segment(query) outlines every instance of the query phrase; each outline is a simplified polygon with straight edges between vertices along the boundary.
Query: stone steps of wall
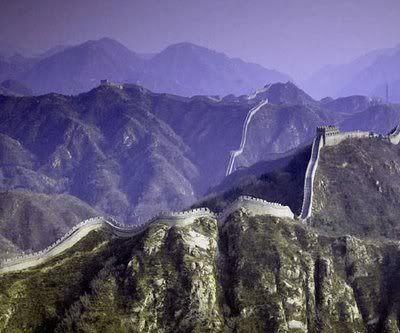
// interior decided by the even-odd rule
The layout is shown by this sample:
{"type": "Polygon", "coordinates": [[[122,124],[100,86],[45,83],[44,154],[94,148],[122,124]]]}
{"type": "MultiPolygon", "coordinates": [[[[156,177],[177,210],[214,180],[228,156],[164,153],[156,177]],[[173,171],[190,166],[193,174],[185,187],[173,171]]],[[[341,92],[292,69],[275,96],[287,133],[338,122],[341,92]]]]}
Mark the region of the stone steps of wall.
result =
{"type": "Polygon", "coordinates": [[[320,150],[322,146],[322,137],[318,135],[314,138],[309,162],[307,168],[304,182],[303,199],[302,209],[300,215],[300,219],[304,222],[310,217],[312,209],[313,184],[318,163],[320,150]]]}
{"type": "MultiPolygon", "coordinates": [[[[244,147],[246,143],[247,134],[248,126],[252,118],[264,105],[268,104],[268,99],[266,99],[261,102],[255,107],[250,110],[247,115],[243,125],[241,142],[238,150],[232,151],[231,154],[226,173],[226,176],[229,176],[232,172],[236,157],[242,154],[244,147]]],[[[271,85],[264,90],[266,91],[269,89],[271,85]]]]}

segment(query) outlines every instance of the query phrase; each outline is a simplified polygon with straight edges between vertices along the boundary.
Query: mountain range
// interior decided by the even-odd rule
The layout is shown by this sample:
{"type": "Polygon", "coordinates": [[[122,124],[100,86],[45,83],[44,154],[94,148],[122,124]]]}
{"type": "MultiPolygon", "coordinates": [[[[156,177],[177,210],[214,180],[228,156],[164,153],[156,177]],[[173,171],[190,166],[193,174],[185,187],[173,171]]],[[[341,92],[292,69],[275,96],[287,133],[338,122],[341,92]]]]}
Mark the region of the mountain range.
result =
{"type": "MultiPolygon", "coordinates": [[[[61,215],[57,228],[51,223],[44,230],[48,230],[46,241],[35,234],[35,218],[52,221],[51,209],[44,207],[32,216],[23,239],[15,239],[16,230],[4,235],[4,248],[33,250],[43,245],[48,245],[63,233],[77,218],[103,214],[131,224],[144,222],[160,211],[176,211],[192,205],[205,195],[219,190],[218,185],[223,181],[225,187],[235,181],[286,165],[288,156],[308,145],[315,134],[315,127],[333,123],[347,130],[363,129],[385,134],[399,122],[399,106],[385,105],[361,96],[316,101],[291,82],[268,85],[249,96],[227,96],[221,99],[205,96],[186,97],[155,93],[136,85],[102,85],[88,92],[74,96],[55,94],[28,97],[0,96],[0,190],[9,194],[13,201],[30,202],[30,206],[39,206],[44,202],[42,194],[50,197],[64,195],[76,201],[71,207],[87,207],[76,212],[69,207],[72,215],[61,215]],[[225,178],[231,152],[239,148],[245,119],[249,111],[266,99],[270,100],[253,117],[249,124],[243,151],[235,160],[232,176],[225,178]]],[[[6,215],[0,223],[6,229],[11,225],[17,226],[21,213],[15,210],[15,215],[6,215]]],[[[278,197],[283,203],[292,200],[290,194],[278,197]]],[[[284,189],[275,192],[288,193],[284,189]]],[[[18,207],[30,207],[26,204],[18,207]]]]}
{"type": "Polygon", "coordinates": [[[344,65],[327,66],[316,72],[311,77],[300,85],[313,96],[317,98],[322,98],[327,96],[340,97],[354,95],[363,95],[371,97],[377,97],[386,100],[386,85],[389,84],[389,99],[393,102],[400,102],[400,91],[399,87],[400,77],[398,73],[398,69],[400,65],[400,45],[392,48],[380,49],[372,51],[344,65]]]}
{"type": "MultiPolygon", "coordinates": [[[[111,38],[103,38],[98,40],[90,40],[79,45],[58,45],[41,54],[25,56],[17,53],[11,48],[0,57],[0,81],[11,80],[17,81],[35,95],[54,92],[71,95],[87,91],[97,86],[102,78],[117,82],[138,84],[155,92],[169,93],[183,96],[206,95],[238,95],[249,94],[268,83],[284,82],[291,80],[288,75],[256,64],[248,63],[236,58],[231,58],[221,53],[187,42],[170,45],[160,52],[151,54],[135,53],[111,38]]],[[[391,48],[378,49],[361,56],[348,63],[341,65],[329,65],[317,71],[304,81],[297,84],[315,98],[319,99],[331,96],[335,98],[356,95],[361,95],[386,100],[386,86],[389,85],[389,101],[400,102],[400,77],[397,70],[400,64],[400,46],[391,48]]],[[[13,92],[1,90],[1,94],[9,94],[13,92]]]]}
{"type": "Polygon", "coordinates": [[[182,43],[171,45],[159,53],[152,55],[138,54],[130,50],[120,43],[110,38],[105,38],[98,40],[91,40],[77,46],[57,46],[36,57],[25,57],[17,55],[6,58],[0,58],[0,80],[14,79],[19,81],[33,91],[35,95],[53,92],[67,94],[77,94],[91,89],[97,86],[102,78],[118,82],[139,84],[155,92],[171,93],[183,96],[204,95],[220,95],[224,96],[230,94],[240,95],[249,93],[268,82],[285,82],[290,79],[287,75],[274,70],[267,69],[259,65],[248,63],[236,58],[230,58],[224,54],[199,46],[189,43],[182,43]]]}
{"type": "MultiPolygon", "coordinates": [[[[400,107],[361,95],[315,100],[292,82],[267,84],[248,95],[198,96],[189,97],[154,92],[139,85],[104,83],[84,93],[70,96],[56,93],[33,96],[14,80],[7,80],[0,86],[12,93],[0,96],[0,261],[28,253],[32,266],[7,272],[0,266],[0,331],[53,332],[300,332],[307,333],[394,332],[398,330],[399,286],[399,229],[396,209],[400,196],[400,149],[382,136],[345,140],[340,145],[322,147],[313,188],[312,217],[305,222],[298,219],[304,200],[304,184],[317,126],[333,124],[344,130],[362,130],[385,134],[399,124],[400,107]],[[99,216],[115,221],[132,225],[144,222],[163,211],[201,208],[217,212],[195,217],[189,223],[180,221],[184,213],[176,213],[177,223],[159,217],[135,234],[119,236],[104,224],[81,234],[76,227],[80,221],[99,216]],[[78,230],[78,241],[41,261],[30,254],[47,248],[71,230],[78,230]],[[267,200],[271,209],[290,211],[290,217],[249,208],[236,200],[250,195],[257,205],[267,200]],[[245,142],[233,165],[232,172],[226,176],[232,152],[237,150],[245,142]]],[[[132,61],[131,72],[140,72],[129,52],[119,52],[120,61],[132,61]]],[[[43,57],[45,61],[74,49],[69,47],[49,57],[43,57]]],[[[65,56],[66,61],[76,61],[74,57],[65,56]]]]}
{"type": "MultiPolygon", "coordinates": [[[[117,238],[106,228],[96,229],[60,254],[28,269],[0,274],[0,329],[13,332],[22,328],[28,332],[155,332],[280,332],[288,331],[308,333],[326,332],[333,333],[389,333],[398,331],[399,284],[399,227],[395,208],[400,196],[399,147],[379,137],[348,139],[337,145],[321,149],[321,159],[316,173],[313,217],[308,225],[294,219],[260,213],[240,206],[225,217],[202,217],[184,225],[174,225],[161,221],[132,237],[117,238]]],[[[281,198],[295,210],[302,200],[302,185],[311,150],[309,145],[288,155],[286,163],[255,178],[251,177],[203,200],[202,205],[219,211],[233,199],[245,193],[274,200],[281,198]]]]}

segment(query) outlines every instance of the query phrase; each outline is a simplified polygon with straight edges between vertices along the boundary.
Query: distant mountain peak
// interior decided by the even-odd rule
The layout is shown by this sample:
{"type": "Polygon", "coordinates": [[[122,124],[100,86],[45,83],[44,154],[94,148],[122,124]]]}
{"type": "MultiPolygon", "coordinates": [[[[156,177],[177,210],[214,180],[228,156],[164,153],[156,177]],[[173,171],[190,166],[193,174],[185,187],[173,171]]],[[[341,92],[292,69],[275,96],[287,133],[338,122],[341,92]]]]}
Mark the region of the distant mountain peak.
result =
{"type": "Polygon", "coordinates": [[[315,104],[317,103],[312,97],[307,94],[291,81],[285,82],[279,82],[265,85],[263,88],[255,92],[253,95],[249,96],[251,99],[255,99],[259,100],[267,98],[271,104],[315,104]]]}
{"type": "Polygon", "coordinates": [[[209,48],[195,44],[191,42],[178,42],[180,43],[175,43],[170,45],[165,48],[165,50],[170,49],[168,50],[176,49],[180,49],[199,50],[204,50],[211,51],[209,48]]]}
{"type": "Polygon", "coordinates": [[[90,40],[75,46],[51,50],[47,56],[37,58],[32,64],[27,63],[21,70],[21,74],[14,74],[12,64],[5,64],[12,74],[0,76],[0,81],[12,77],[17,79],[33,90],[35,94],[43,94],[51,92],[56,92],[66,94],[75,94],[90,90],[97,86],[101,79],[108,79],[120,83],[131,83],[143,86],[154,92],[170,93],[183,96],[206,95],[219,95],[223,96],[231,94],[239,96],[249,93],[266,82],[286,81],[289,77],[284,74],[253,63],[249,63],[239,59],[229,57],[223,53],[219,52],[188,42],[177,43],[169,46],[158,54],[147,56],[136,54],[119,42],[108,37],[95,40],[90,40]]]}
{"type": "Polygon", "coordinates": [[[127,49],[123,44],[116,40],[108,37],[106,37],[96,40],[89,40],[77,46],[80,47],[86,47],[97,46],[110,48],[114,47],[127,49]]]}
{"type": "Polygon", "coordinates": [[[224,57],[229,58],[225,53],[219,52],[216,51],[203,46],[197,45],[193,43],[189,42],[180,42],[182,43],[177,43],[169,45],[163,50],[158,54],[161,55],[171,54],[178,55],[181,57],[186,57],[189,55],[207,55],[224,57]]]}

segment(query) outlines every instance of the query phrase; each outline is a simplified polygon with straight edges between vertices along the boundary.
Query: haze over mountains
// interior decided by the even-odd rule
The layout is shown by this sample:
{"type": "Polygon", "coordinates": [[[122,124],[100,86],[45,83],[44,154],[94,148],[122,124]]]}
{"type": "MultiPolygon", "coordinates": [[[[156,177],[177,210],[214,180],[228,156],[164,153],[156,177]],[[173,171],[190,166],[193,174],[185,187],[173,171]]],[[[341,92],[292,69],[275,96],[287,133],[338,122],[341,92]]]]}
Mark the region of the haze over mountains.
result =
{"type": "Polygon", "coordinates": [[[400,40],[394,32],[399,30],[400,1],[337,0],[333,1],[212,0],[198,1],[169,0],[127,1],[0,0],[0,333],[400,333],[400,40]]]}
{"type": "MultiPolygon", "coordinates": [[[[77,47],[57,47],[35,60],[16,56],[2,64],[7,73],[17,73],[15,78],[4,80],[0,85],[0,260],[47,248],[82,220],[97,216],[106,216],[127,224],[140,224],[161,211],[178,211],[192,207],[206,207],[220,214],[242,195],[268,200],[274,209],[286,209],[292,214],[283,216],[257,211],[240,205],[226,214],[196,217],[189,223],[157,219],[141,232],[120,236],[103,225],[82,233],[69,233],[59,252],[39,261],[37,256],[27,255],[30,266],[20,266],[7,272],[0,265],[0,330],[36,332],[154,332],[286,332],[288,328],[295,332],[311,333],[322,332],[398,332],[398,242],[400,235],[395,206],[400,197],[400,149],[383,136],[346,140],[339,145],[323,148],[315,180],[312,219],[300,222],[298,218],[304,199],[304,181],[311,153],[311,143],[317,126],[333,124],[346,131],[361,130],[385,134],[400,123],[400,105],[360,95],[316,100],[291,81],[265,84],[263,74],[278,82],[280,74],[189,44],[172,45],[158,55],[136,55],[114,40],[89,41],[77,47]],[[230,155],[240,146],[247,115],[255,108],[259,109],[247,125],[246,142],[233,167],[233,173],[225,177],[230,155]],[[142,85],[186,95],[224,88],[223,97],[198,95],[190,97],[148,90],[142,85]],[[97,84],[104,77],[118,81],[135,81],[141,84],[97,84]],[[36,96],[28,96],[54,89],[73,95],[52,93],[36,96]],[[261,83],[253,94],[244,94],[258,79],[261,83]],[[67,240],[76,236],[76,244],[67,240]]],[[[355,63],[354,68],[371,67],[395,54],[374,61],[368,58],[355,63]]]]}
{"type": "Polygon", "coordinates": [[[334,97],[356,95],[363,95],[371,97],[375,97],[386,98],[386,84],[389,84],[389,95],[391,101],[396,102],[400,102],[400,75],[398,69],[400,65],[400,45],[392,48],[374,50],[358,58],[347,64],[334,66],[327,66],[313,74],[309,79],[302,83],[302,87],[315,98],[322,98],[328,96],[334,97]]]}
{"type": "MultiPolygon", "coordinates": [[[[290,80],[289,75],[235,58],[230,58],[224,54],[190,43],[172,44],[157,54],[143,54],[133,52],[120,43],[110,38],[103,38],[98,40],[91,40],[79,45],[70,46],[58,45],[41,54],[25,56],[15,52],[16,50],[10,47],[0,54],[0,81],[11,80],[17,81],[35,94],[54,92],[66,94],[77,94],[94,88],[100,80],[106,78],[117,82],[139,84],[155,92],[162,92],[176,94],[182,96],[205,95],[219,95],[224,96],[230,94],[239,95],[248,94],[267,83],[284,82],[290,80]]],[[[329,65],[321,69],[299,84],[304,90],[318,100],[327,96],[340,97],[359,95],[386,99],[386,84],[389,84],[389,97],[392,102],[400,102],[400,76],[397,70],[400,63],[400,46],[375,50],[357,58],[349,63],[341,65],[329,65]]],[[[2,91],[3,94],[9,94],[13,91],[2,91]]]]}
{"type": "Polygon", "coordinates": [[[100,79],[108,79],[122,83],[134,83],[139,84],[155,92],[173,93],[182,96],[205,95],[223,95],[233,94],[238,95],[247,94],[269,82],[285,82],[290,79],[288,75],[237,59],[230,58],[224,54],[189,43],[183,43],[171,45],[159,53],[152,56],[144,56],[133,52],[118,42],[109,38],[104,38],[96,41],[88,41],[78,46],[58,46],[35,58],[25,58],[21,56],[0,59],[0,80],[11,79],[17,80],[29,87],[36,94],[55,92],[66,94],[77,94],[89,90],[98,85],[100,79]]]}

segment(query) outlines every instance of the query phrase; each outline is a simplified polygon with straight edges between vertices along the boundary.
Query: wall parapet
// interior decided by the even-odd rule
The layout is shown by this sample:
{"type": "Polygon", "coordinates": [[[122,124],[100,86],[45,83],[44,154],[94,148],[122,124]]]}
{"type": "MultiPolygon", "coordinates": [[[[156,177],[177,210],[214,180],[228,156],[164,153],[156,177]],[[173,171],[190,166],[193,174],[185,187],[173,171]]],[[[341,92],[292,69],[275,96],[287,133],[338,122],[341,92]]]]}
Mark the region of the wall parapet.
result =
{"type": "MultiPolygon", "coordinates": [[[[262,101],[257,105],[251,109],[250,110],[247,114],[243,125],[241,142],[238,150],[231,151],[230,160],[229,159],[228,166],[226,172],[226,176],[229,176],[233,171],[233,169],[236,157],[237,157],[242,154],[243,151],[246,143],[248,127],[252,118],[261,108],[267,104],[268,104],[268,98],[266,98],[266,99],[262,101]]],[[[265,91],[267,91],[271,86],[270,84],[266,89],[265,91]]]]}
{"type": "Polygon", "coordinates": [[[318,164],[321,149],[323,145],[323,139],[322,135],[317,135],[314,139],[312,145],[310,159],[307,167],[304,182],[303,197],[302,210],[301,208],[300,219],[305,222],[311,215],[312,210],[313,188],[314,180],[318,164]]]}
{"type": "MultiPolygon", "coordinates": [[[[31,261],[37,261],[28,267],[41,263],[44,260],[50,257],[50,252],[59,246],[65,241],[75,236],[80,231],[95,225],[106,226],[116,237],[131,237],[139,234],[147,229],[151,224],[158,223],[166,223],[170,225],[181,226],[189,225],[197,219],[201,217],[207,217],[219,220],[225,219],[227,215],[241,206],[254,210],[256,214],[267,214],[280,217],[291,218],[295,217],[288,206],[284,206],[278,203],[269,202],[263,199],[257,198],[250,196],[240,196],[221,213],[216,213],[212,211],[207,207],[197,208],[179,212],[161,212],[143,224],[137,225],[127,225],[119,222],[111,218],[100,217],[96,217],[85,220],[74,226],[65,234],[48,247],[37,252],[24,254],[13,258],[6,259],[0,262],[0,271],[5,268],[31,261]]],[[[76,242],[80,240],[79,236],[76,236],[76,242]]]]}

